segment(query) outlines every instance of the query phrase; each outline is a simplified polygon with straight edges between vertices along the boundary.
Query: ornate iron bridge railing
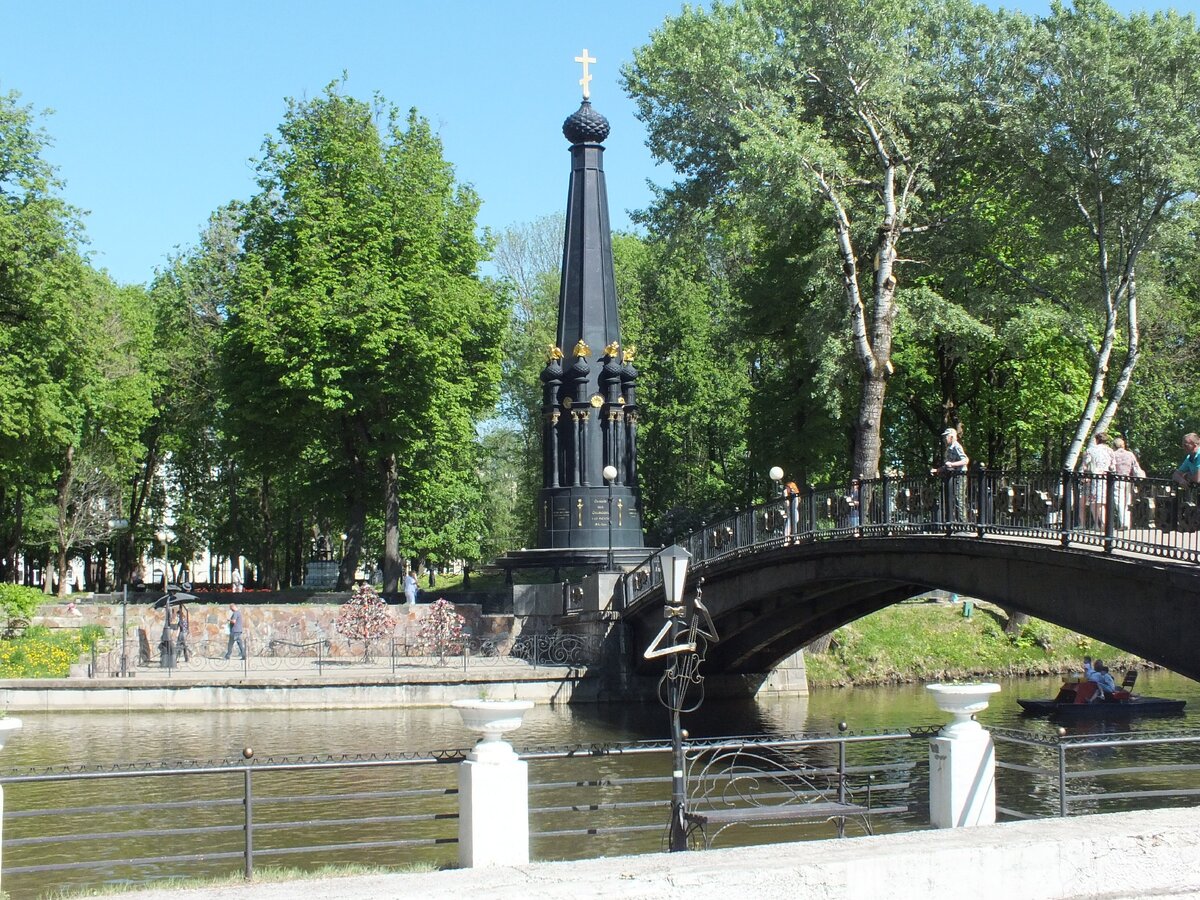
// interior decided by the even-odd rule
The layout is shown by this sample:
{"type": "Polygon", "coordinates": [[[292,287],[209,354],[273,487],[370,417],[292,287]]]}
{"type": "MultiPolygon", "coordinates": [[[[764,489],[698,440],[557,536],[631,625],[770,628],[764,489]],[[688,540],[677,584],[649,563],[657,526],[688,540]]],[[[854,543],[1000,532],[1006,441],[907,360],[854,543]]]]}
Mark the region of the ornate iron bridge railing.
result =
{"type": "MultiPolygon", "coordinates": [[[[1073,473],[1022,473],[979,469],[960,476],[892,476],[858,480],[842,487],[810,487],[795,496],[777,498],[727,516],[676,541],[692,555],[690,571],[699,572],[712,563],[751,552],[800,543],[868,537],[900,537],[921,534],[961,538],[996,536],[1044,540],[1067,546],[1094,547],[1110,555],[1117,551],[1191,564],[1200,563],[1200,487],[1182,487],[1168,480],[1073,473]]],[[[662,575],[656,552],[622,578],[624,608],[661,589],[662,575]]]]}

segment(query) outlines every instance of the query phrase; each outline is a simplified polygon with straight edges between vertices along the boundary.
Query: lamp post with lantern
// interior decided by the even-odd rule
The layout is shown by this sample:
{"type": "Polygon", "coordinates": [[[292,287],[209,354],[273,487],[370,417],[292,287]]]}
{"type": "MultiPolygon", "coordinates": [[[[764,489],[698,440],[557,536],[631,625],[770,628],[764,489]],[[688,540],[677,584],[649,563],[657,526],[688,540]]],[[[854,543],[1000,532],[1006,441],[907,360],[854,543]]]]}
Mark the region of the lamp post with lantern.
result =
{"type": "Polygon", "coordinates": [[[613,539],[613,484],[618,473],[616,468],[610,464],[603,468],[602,473],[608,489],[608,539],[607,562],[607,571],[612,572],[614,568],[613,539]]]}
{"type": "MultiPolygon", "coordinates": [[[[647,659],[670,657],[671,661],[660,681],[659,698],[671,713],[672,763],[671,814],[668,849],[673,852],[687,849],[686,796],[686,763],[683,742],[687,735],[680,723],[688,688],[703,682],[698,670],[708,643],[716,643],[719,639],[710,615],[700,598],[700,589],[698,583],[690,623],[683,597],[690,554],[679,545],[672,545],[657,554],[662,574],[665,597],[664,613],[667,620],[643,655],[647,659]]],[[[700,705],[698,701],[686,711],[693,711],[700,705]]]]}

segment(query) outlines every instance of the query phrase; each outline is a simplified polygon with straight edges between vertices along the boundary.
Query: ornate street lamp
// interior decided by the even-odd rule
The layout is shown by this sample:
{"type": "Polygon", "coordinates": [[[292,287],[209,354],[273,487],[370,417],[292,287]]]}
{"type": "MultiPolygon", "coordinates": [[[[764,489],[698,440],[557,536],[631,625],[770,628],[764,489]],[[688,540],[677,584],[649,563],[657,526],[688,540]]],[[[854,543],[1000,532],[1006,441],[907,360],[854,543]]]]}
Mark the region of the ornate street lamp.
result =
{"type": "Polygon", "coordinates": [[[607,570],[611,573],[614,569],[613,540],[613,483],[618,473],[616,468],[610,464],[603,468],[602,475],[608,486],[608,537],[607,570]]]}
{"type": "Polygon", "coordinates": [[[666,604],[664,613],[667,620],[655,641],[644,655],[648,658],[661,655],[672,656],[672,664],[664,678],[667,683],[667,700],[671,717],[671,729],[673,760],[671,799],[671,815],[668,845],[672,852],[686,849],[686,825],[684,818],[686,803],[685,759],[680,715],[683,703],[684,688],[677,677],[671,677],[678,663],[679,653],[695,653],[695,643],[684,644],[686,626],[683,598],[687,570],[691,555],[680,545],[672,545],[659,553],[666,604]],[[660,647],[659,643],[668,633],[670,647],[660,647]]]}
{"type": "Polygon", "coordinates": [[[778,466],[773,466],[769,471],[769,476],[775,485],[775,495],[778,496],[782,494],[782,480],[784,476],[784,472],[782,468],[778,466]]]}

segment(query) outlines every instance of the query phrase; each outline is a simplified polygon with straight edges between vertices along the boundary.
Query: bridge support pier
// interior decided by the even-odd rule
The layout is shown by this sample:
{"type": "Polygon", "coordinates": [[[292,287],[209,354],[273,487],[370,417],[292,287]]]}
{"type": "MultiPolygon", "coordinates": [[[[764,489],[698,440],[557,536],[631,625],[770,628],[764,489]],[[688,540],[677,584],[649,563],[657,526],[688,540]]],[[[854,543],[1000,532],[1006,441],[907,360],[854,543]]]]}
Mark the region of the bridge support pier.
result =
{"type": "Polygon", "coordinates": [[[809,693],[807,678],[805,654],[802,648],[780,662],[776,666],[766,677],[755,693],[755,697],[807,697],[809,693]]]}

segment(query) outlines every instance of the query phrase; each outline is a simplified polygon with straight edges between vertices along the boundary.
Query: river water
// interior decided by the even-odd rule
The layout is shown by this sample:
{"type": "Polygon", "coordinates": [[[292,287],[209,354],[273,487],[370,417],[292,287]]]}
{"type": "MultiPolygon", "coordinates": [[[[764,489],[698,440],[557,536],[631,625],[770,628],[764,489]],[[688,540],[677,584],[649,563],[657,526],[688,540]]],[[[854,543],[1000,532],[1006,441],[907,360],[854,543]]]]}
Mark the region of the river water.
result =
{"type": "MultiPolygon", "coordinates": [[[[386,754],[469,747],[473,740],[453,710],[441,708],[377,710],[152,712],[22,713],[23,727],[0,753],[0,770],[67,765],[85,767],[186,760],[224,760],[240,757],[243,748],[254,748],[256,759],[299,755],[386,754]]],[[[948,719],[920,684],[889,687],[814,690],[808,698],[706,704],[683,718],[692,737],[835,732],[842,721],[851,733],[907,729],[912,726],[942,724],[948,719]]],[[[511,740],[517,748],[558,747],[665,738],[669,733],[667,711],[654,704],[608,704],[534,708],[511,740]]],[[[198,797],[237,797],[232,775],[188,780],[151,779],[126,790],[117,782],[63,785],[10,785],[5,788],[6,812],[43,808],[114,806],[134,801],[159,802],[198,797]],[[224,788],[209,783],[225,777],[224,788]]],[[[60,886],[236,871],[237,860],[214,863],[137,866],[115,863],[101,870],[5,875],[3,887],[17,900],[60,886]]],[[[133,824],[148,830],[169,825],[229,822],[230,809],[225,817],[170,812],[146,818],[124,811],[82,813],[65,821],[6,817],[4,837],[123,831],[133,824]]],[[[1136,719],[1129,723],[1066,723],[1068,734],[1200,730],[1200,684],[1167,671],[1142,672],[1137,687],[1138,693],[1188,700],[1184,716],[1136,719]]],[[[4,868],[87,859],[129,859],[168,852],[149,838],[63,845],[47,844],[5,849],[4,868]]],[[[1060,723],[1021,716],[1016,698],[1054,696],[1060,678],[1001,680],[1002,690],[978,718],[984,725],[1052,736],[1060,723]]],[[[666,761],[661,757],[612,757],[575,761],[573,770],[542,762],[530,782],[581,778],[658,776],[666,761]]],[[[593,843],[535,838],[533,858],[573,858],[657,849],[658,833],[648,837],[622,836],[593,843]]],[[[278,794],[376,789],[381,776],[359,778],[299,773],[261,790],[278,794]]],[[[396,781],[402,787],[428,787],[441,793],[453,784],[453,767],[441,765],[396,781]]],[[[322,861],[397,863],[396,852],[375,853],[324,854],[322,861]]],[[[362,841],[365,830],[350,824],[323,830],[324,841],[362,841]]],[[[414,855],[431,864],[448,864],[455,858],[452,844],[414,855]]],[[[237,850],[239,837],[234,833],[216,838],[206,849],[237,850]]],[[[1053,792],[1043,786],[1036,813],[1053,814],[1053,792]]],[[[879,830],[924,827],[920,816],[884,824],[879,830]]],[[[451,812],[453,797],[429,801],[424,811],[451,812]]],[[[996,753],[1002,762],[1011,751],[1027,762],[1022,750],[1001,744],[996,753]]],[[[306,859],[264,859],[261,864],[305,864],[306,859]]],[[[1118,779],[1104,785],[1108,791],[1131,787],[1118,779]]],[[[437,835],[453,834],[453,825],[442,822],[437,835]]],[[[554,820],[535,826],[535,831],[555,830],[554,820]]],[[[304,846],[304,837],[297,835],[290,847],[304,846]]],[[[925,752],[916,745],[910,752],[917,759],[925,752]]],[[[331,813],[325,809],[311,813],[315,819],[331,813]]],[[[618,815],[613,825],[630,824],[618,815]]]]}

